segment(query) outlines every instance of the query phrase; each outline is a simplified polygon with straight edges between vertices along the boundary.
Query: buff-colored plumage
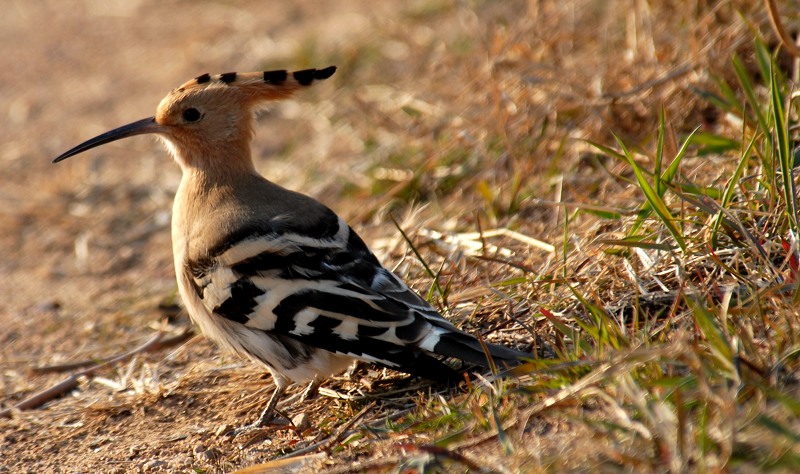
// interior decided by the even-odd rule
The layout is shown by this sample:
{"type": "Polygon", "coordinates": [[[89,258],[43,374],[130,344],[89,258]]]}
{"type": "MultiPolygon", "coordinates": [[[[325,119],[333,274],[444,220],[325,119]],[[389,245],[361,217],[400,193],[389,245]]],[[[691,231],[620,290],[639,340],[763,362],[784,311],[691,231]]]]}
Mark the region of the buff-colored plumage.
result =
{"type": "Polygon", "coordinates": [[[120,138],[152,132],[162,138],[183,172],[173,209],[172,231],[174,260],[179,290],[190,317],[207,337],[269,369],[277,387],[259,421],[266,423],[285,388],[290,382],[315,381],[341,371],[354,359],[375,362],[391,368],[437,380],[457,380],[460,373],[442,362],[440,357],[460,359],[471,364],[488,366],[487,357],[512,365],[525,354],[497,345],[486,345],[456,328],[380,263],[353,230],[327,207],[307,196],[282,188],[256,173],[249,150],[253,134],[253,110],[268,101],[285,98],[301,88],[333,75],[334,67],[293,72],[278,71],[200,76],[169,93],[159,104],[156,115],[102,134],[57,157],[57,161],[120,138]]]}

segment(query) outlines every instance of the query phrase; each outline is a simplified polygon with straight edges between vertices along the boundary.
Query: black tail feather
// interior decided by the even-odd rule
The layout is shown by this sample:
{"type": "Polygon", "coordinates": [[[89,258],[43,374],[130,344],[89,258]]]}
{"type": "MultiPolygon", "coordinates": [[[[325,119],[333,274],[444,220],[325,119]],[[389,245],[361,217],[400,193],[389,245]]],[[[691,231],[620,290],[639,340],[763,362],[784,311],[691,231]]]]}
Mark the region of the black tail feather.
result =
{"type": "MultiPolygon", "coordinates": [[[[435,353],[441,355],[458,359],[468,363],[484,367],[490,367],[484,347],[479,340],[470,335],[463,333],[448,333],[442,335],[434,348],[435,353]]],[[[529,354],[496,344],[484,343],[497,367],[501,369],[518,365],[523,362],[522,358],[530,358],[529,354]]]]}
{"type": "Polygon", "coordinates": [[[410,374],[430,380],[452,384],[456,384],[464,379],[460,372],[452,368],[436,358],[426,354],[418,353],[411,364],[406,365],[397,369],[410,374]]]}

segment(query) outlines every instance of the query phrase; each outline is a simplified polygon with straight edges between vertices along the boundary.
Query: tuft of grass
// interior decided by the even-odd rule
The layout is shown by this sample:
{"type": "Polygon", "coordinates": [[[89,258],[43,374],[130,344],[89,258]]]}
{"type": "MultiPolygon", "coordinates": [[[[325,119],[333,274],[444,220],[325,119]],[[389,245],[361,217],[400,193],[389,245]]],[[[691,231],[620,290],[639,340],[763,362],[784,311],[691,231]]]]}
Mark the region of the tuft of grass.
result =
{"type": "MultiPolygon", "coordinates": [[[[535,358],[510,372],[515,378],[473,385],[460,397],[434,400],[396,430],[408,433],[436,432],[436,444],[457,452],[473,445],[466,432],[496,441],[499,452],[511,459],[531,459],[525,433],[543,417],[554,417],[582,427],[601,453],[596,466],[660,472],[773,470],[791,473],[800,466],[800,379],[799,315],[795,308],[798,261],[795,184],[789,152],[796,106],[786,101],[789,82],[776,72],[775,55],[765,54],[763,45],[756,43],[766,84],[757,85],[734,58],[739,87],[720,86],[724,114],[740,117],[738,135],[694,129],[679,139],[672,130],[662,108],[652,152],[634,150],[615,135],[617,149],[595,142],[591,143],[617,163],[618,179],[635,190],[639,200],[634,213],[602,216],[616,225],[623,238],[595,240],[598,246],[621,248],[623,252],[600,252],[589,257],[569,236],[586,211],[565,212],[560,264],[547,279],[562,305],[531,307],[541,346],[549,350],[548,358],[535,358]],[[730,160],[717,176],[700,181],[690,168],[713,156],[730,160]],[[599,277],[614,272],[607,287],[599,284],[599,277]]],[[[563,456],[538,457],[542,465],[565,463],[563,456]]],[[[505,297],[521,303],[523,297],[511,290],[505,297]]],[[[488,203],[495,200],[488,190],[478,191],[488,203]]],[[[541,283],[541,276],[527,279],[530,285],[541,283]]]]}
{"type": "Polygon", "coordinates": [[[736,89],[720,83],[723,99],[715,102],[744,123],[739,137],[690,132],[664,170],[665,143],[670,131],[662,110],[654,155],[635,154],[615,135],[619,151],[596,143],[592,144],[627,167],[634,179],[623,178],[645,197],[633,222],[622,223],[628,236],[622,240],[602,240],[601,244],[621,246],[633,251],[615,255],[619,260],[642,254],[647,268],[628,266],[639,287],[627,308],[604,308],[601,297],[586,298],[571,284],[568,289],[579,302],[573,321],[542,312],[559,335],[581,349],[575,355],[556,351],[557,359],[618,360],[617,370],[598,373],[605,365],[580,378],[562,381],[574,385],[595,376],[584,400],[601,398],[626,415],[614,422],[605,417],[587,422],[599,437],[623,436],[640,440],[651,448],[650,468],[673,471],[722,469],[726,467],[795,470],[800,454],[796,440],[800,432],[796,371],[800,369],[796,349],[797,312],[791,309],[796,286],[797,236],[796,193],[789,146],[792,127],[786,101],[788,82],[776,70],[775,55],[766,54],[763,44],[756,43],[761,71],[768,83],[757,87],[736,58],[733,63],[746,104],[739,100],[736,89]],[[730,176],[711,184],[690,181],[685,162],[694,149],[697,156],[739,152],[730,176]],[[655,313],[656,292],[669,298],[665,308],[655,313]],[[646,351],[653,357],[637,363],[633,355],[646,351]],[[643,331],[641,317],[651,321],[643,331]]]}

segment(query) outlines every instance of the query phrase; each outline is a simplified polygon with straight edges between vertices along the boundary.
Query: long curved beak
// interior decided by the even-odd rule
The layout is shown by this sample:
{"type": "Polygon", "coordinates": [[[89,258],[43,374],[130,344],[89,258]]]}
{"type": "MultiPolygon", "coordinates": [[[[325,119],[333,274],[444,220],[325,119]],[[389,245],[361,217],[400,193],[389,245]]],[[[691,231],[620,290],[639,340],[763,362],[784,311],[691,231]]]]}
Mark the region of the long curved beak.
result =
{"type": "Polygon", "coordinates": [[[95,147],[121,139],[137,135],[164,132],[164,127],[156,122],[154,117],[149,117],[117,128],[102,134],[76,146],[56,158],[51,162],[56,163],[95,147]]]}

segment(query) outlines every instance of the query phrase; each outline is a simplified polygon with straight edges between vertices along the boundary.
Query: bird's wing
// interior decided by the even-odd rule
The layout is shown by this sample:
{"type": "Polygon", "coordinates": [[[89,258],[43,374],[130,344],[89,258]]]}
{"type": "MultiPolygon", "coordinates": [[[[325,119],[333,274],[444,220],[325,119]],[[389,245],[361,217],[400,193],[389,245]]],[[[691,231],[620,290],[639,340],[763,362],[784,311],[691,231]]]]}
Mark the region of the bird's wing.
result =
{"type": "Polygon", "coordinates": [[[431,378],[438,378],[425,370],[435,367],[426,353],[461,359],[472,364],[487,365],[485,347],[497,361],[513,363],[525,354],[497,345],[483,345],[476,338],[457,329],[395,275],[381,265],[362,240],[344,221],[326,208],[312,220],[303,221],[287,216],[278,216],[227,236],[223,243],[210,250],[204,258],[189,264],[197,293],[208,311],[232,321],[276,335],[286,336],[308,345],[370,361],[431,378]]]}
{"type": "Polygon", "coordinates": [[[457,329],[395,275],[383,267],[357,234],[339,217],[327,209],[323,217],[314,221],[314,225],[298,229],[296,220],[278,217],[227,236],[223,244],[211,249],[205,257],[189,264],[197,293],[208,311],[251,328],[291,337],[303,343],[330,351],[380,363],[403,370],[423,353],[435,353],[479,363],[485,360],[478,341],[457,329]],[[454,337],[467,347],[454,347],[447,341],[454,337]]]}

